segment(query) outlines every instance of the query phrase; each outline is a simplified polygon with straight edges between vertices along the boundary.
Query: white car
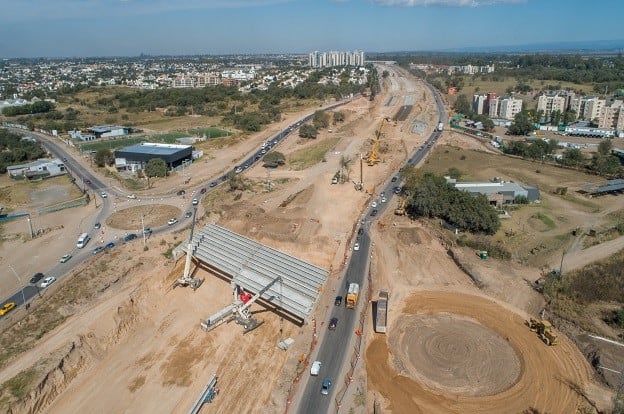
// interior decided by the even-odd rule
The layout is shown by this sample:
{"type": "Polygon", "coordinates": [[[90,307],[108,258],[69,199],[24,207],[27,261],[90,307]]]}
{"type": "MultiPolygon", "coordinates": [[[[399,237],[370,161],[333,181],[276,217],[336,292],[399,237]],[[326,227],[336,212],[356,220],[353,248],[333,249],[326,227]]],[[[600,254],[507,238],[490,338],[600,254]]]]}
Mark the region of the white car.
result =
{"type": "Polygon", "coordinates": [[[375,201],[373,201],[371,205],[372,208],[376,208],[377,206],[377,202],[375,201]]]}
{"type": "Polygon", "coordinates": [[[105,192],[101,192],[101,197],[103,198],[107,198],[107,193],[105,192]]]}
{"type": "Polygon", "coordinates": [[[49,286],[56,281],[56,278],[51,276],[48,277],[47,277],[41,282],[40,286],[41,288],[45,288],[49,286]]]}
{"type": "Polygon", "coordinates": [[[198,205],[198,199],[194,198],[192,201],[192,205],[194,206],[198,205]]]}
{"type": "Polygon", "coordinates": [[[360,247],[359,243],[357,241],[354,245],[353,249],[354,251],[358,251],[360,247]]]}
{"type": "Polygon", "coordinates": [[[131,199],[136,199],[136,195],[132,194],[126,196],[128,197],[126,198],[131,199]]]}
{"type": "Polygon", "coordinates": [[[310,375],[315,376],[319,375],[320,370],[322,363],[319,361],[314,361],[312,365],[311,364],[310,375]]]}
{"type": "Polygon", "coordinates": [[[168,221],[168,225],[172,225],[176,224],[178,220],[175,218],[173,218],[168,221]]]}
{"type": "Polygon", "coordinates": [[[385,203],[387,200],[387,198],[386,197],[382,197],[381,199],[381,203],[385,203]]]}

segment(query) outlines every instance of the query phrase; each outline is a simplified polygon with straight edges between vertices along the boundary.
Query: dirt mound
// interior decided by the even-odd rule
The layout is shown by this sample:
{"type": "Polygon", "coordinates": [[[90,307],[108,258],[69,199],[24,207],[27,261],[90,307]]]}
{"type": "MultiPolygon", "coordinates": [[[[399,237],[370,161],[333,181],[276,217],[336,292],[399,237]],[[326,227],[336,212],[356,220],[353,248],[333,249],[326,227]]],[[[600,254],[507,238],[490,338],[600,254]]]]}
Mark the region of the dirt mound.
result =
{"type": "Polygon", "coordinates": [[[114,212],[106,221],[106,225],[113,228],[125,230],[134,230],[141,229],[143,225],[146,227],[157,227],[165,225],[169,219],[180,216],[181,212],[179,208],[169,205],[153,204],[132,207],[114,212]]]}
{"type": "Polygon", "coordinates": [[[496,394],[513,385],[520,373],[520,361],[506,341],[490,329],[472,320],[449,314],[435,314],[433,315],[403,316],[398,319],[396,329],[400,334],[392,338],[392,347],[399,350],[394,357],[394,365],[407,370],[404,374],[418,381],[422,381],[432,388],[439,388],[452,393],[462,395],[482,396],[496,394]]]}
{"type": "MultiPolygon", "coordinates": [[[[366,349],[366,361],[370,388],[379,392],[386,400],[389,410],[396,413],[518,413],[531,408],[544,412],[574,412],[586,397],[582,392],[591,377],[590,368],[578,350],[563,336],[558,347],[547,347],[524,324],[524,319],[496,303],[483,297],[451,292],[420,292],[408,296],[402,313],[411,317],[396,319],[417,321],[412,333],[391,341],[390,350],[383,337],[376,337],[366,349]],[[516,377],[515,373],[505,375],[499,379],[501,392],[485,397],[479,393],[496,392],[493,376],[518,365],[519,376],[513,385],[509,386],[516,377]],[[399,372],[390,359],[396,355],[394,359],[404,363],[399,372]],[[396,350],[395,344],[406,347],[405,351],[396,350]],[[479,360],[467,362],[471,355],[479,360]],[[477,333],[466,334],[475,328],[477,333]]],[[[398,322],[390,325],[390,334],[402,331],[398,322]]]]}

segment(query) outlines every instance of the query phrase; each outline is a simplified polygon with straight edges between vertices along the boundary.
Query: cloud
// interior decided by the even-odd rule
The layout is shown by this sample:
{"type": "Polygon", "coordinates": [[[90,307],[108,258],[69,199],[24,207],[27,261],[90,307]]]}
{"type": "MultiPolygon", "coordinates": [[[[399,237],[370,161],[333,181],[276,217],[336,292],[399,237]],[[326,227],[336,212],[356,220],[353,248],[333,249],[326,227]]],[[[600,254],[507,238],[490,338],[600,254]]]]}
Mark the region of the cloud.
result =
{"type": "Polygon", "coordinates": [[[426,6],[435,6],[458,7],[475,7],[492,5],[497,4],[512,4],[523,3],[527,0],[374,0],[374,2],[380,5],[389,6],[415,7],[426,6]]]}

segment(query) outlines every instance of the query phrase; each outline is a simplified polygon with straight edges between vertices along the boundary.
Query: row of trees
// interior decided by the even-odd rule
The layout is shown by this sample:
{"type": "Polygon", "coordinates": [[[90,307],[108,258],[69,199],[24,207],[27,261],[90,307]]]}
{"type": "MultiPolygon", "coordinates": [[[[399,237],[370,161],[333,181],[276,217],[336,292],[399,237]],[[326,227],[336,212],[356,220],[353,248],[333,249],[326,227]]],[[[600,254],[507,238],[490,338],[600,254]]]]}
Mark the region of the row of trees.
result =
{"type": "Polygon", "coordinates": [[[511,141],[502,148],[505,153],[514,155],[529,159],[538,160],[551,160],[569,167],[584,168],[600,175],[609,177],[618,176],[622,176],[624,172],[619,158],[611,153],[612,145],[612,139],[604,139],[599,143],[597,151],[591,158],[587,158],[579,148],[566,148],[558,159],[553,156],[559,147],[559,142],[555,139],[551,139],[547,142],[540,139],[530,143],[522,141],[511,141]]]}
{"type": "Polygon", "coordinates": [[[5,129],[0,129],[0,173],[5,174],[8,166],[42,158],[46,155],[46,151],[36,142],[28,140],[23,140],[21,135],[15,134],[5,129]]]}
{"type": "Polygon", "coordinates": [[[501,227],[497,212],[492,208],[484,195],[474,195],[457,189],[447,183],[445,178],[431,173],[426,173],[420,177],[413,172],[408,172],[405,188],[409,195],[406,207],[407,214],[413,217],[431,217],[441,218],[457,227],[471,232],[489,234],[493,234],[501,227]]]}
{"type": "Polygon", "coordinates": [[[2,109],[2,114],[6,116],[14,116],[31,114],[44,113],[49,112],[54,109],[55,105],[53,103],[46,101],[37,101],[36,103],[14,106],[9,106],[2,109]]]}

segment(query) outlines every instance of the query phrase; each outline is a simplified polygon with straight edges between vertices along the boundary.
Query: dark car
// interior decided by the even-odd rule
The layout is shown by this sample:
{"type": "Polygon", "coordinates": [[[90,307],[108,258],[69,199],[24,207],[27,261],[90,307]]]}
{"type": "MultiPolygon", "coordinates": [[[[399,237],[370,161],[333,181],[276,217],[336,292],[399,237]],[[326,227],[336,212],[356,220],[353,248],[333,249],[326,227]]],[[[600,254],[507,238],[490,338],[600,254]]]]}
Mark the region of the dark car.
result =
{"type": "Polygon", "coordinates": [[[44,278],[44,274],[39,272],[37,273],[36,273],[31,277],[30,282],[31,284],[35,284],[40,281],[40,280],[44,278]]]}
{"type": "Polygon", "coordinates": [[[85,184],[90,185],[91,185],[91,181],[89,179],[85,179],[84,182],[85,184]]]}
{"type": "Polygon", "coordinates": [[[200,193],[203,194],[206,192],[206,188],[201,188],[200,193]]]}
{"type": "Polygon", "coordinates": [[[364,230],[363,228],[359,228],[357,233],[358,235],[358,236],[363,234],[364,230]]]}
{"type": "Polygon", "coordinates": [[[101,252],[104,248],[103,246],[98,246],[93,249],[92,254],[95,255],[101,252]]]}
{"type": "Polygon", "coordinates": [[[115,245],[115,243],[114,242],[110,242],[106,244],[105,247],[106,249],[110,249],[114,247],[115,245]]]}
{"type": "Polygon", "coordinates": [[[329,393],[329,389],[331,388],[332,383],[330,379],[329,378],[325,378],[323,381],[321,390],[321,394],[326,395],[330,394],[329,393]]]}
{"type": "Polygon", "coordinates": [[[181,196],[186,194],[185,190],[179,190],[177,193],[178,196],[181,196]]]}
{"type": "Polygon", "coordinates": [[[377,209],[373,209],[370,214],[372,216],[376,216],[378,212],[378,210],[377,209]]]}
{"type": "Polygon", "coordinates": [[[216,186],[218,184],[216,183],[218,182],[214,181],[210,183],[210,186],[211,188],[216,186]]]}
{"type": "Polygon", "coordinates": [[[342,298],[343,300],[342,296],[336,296],[334,304],[336,305],[334,306],[340,306],[342,303],[342,298]]]}
{"type": "Polygon", "coordinates": [[[394,194],[400,194],[401,192],[401,187],[397,186],[393,189],[394,194]]]}
{"type": "Polygon", "coordinates": [[[398,178],[399,177],[396,176],[392,177],[391,182],[396,182],[398,178]]]}
{"type": "Polygon", "coordinates": [[[187,211],[185,214],[185,216],[186,218],[190,218],[192,215],[192,211],[187,211]]]}
{"type": "Polygon", "coordinates": [[[148,235],[152,234],[152,229],[149,227],[145,227],[143,231],[144,235],[148,235]]]}
{"type": "Polygon", "coordinates": [[[137,235],[133,233],[130,233],[125,236],[123,240],[126,242],[133,240],[137,238],[137,235]]]}
{"type": "Polygon", "coordinates": [[[98,222],[94,224],[94,228],[96,229],[100,229],[101,228],[101,224],[98,222]]]}
{"type": "Polygon", "coordinates": [[[328,329],[331,330],[335,330],[338,322],[338,318],[334,317],[335,318],[331,318],[329,324],[328,329]]]}

